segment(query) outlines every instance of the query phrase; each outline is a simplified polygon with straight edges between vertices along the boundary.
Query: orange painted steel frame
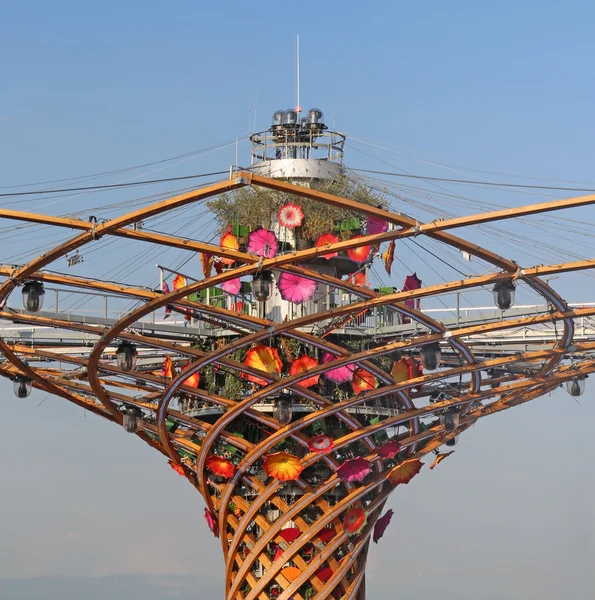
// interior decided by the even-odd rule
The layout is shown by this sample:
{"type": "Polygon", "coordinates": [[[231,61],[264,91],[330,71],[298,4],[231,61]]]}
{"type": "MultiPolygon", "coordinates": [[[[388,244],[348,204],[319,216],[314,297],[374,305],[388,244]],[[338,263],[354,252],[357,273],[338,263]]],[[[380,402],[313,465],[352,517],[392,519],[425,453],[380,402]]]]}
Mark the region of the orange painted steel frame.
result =
{"type": "Polygon", "coordinates": [[[411,459],[430,453],[483,417],[537,398],[569,380],[595,371],[595,343],[573,344],[574,320],[595,315],[593,307],[573,310],[538,276],[593,268],[595,261],[588,260],[522,269],[513,261],[451,234],[447,230],[595,203],[595,195],[550,202],[423,224],[410,218],[338,196],[247,173],[237,173],[229,180],[168,199],[101,224],[2,209],[1,218],[82,230],[80,234],[19,268],[0,267],[0,319],[81,332],[97,337],[89,358],[0,341],[0,350],[8,360],[0,366],[3,377],[28,376],[35,387],[61,397],[121,425],[123,406],[136,406],[155,419],[142,419],[137,435],[178,464],[217,517],[226,565],[227,600],[267,600],[276,586],[278,600],[339,598],[363,600],[365,593],[365,563],[372,530],[393,487],[389,478],[398,466],[379,457],[374,435],[390,426],[406,426],[398,441],[411,459]],[[357,213],[377,217],[395,225],[391,231],[265,259],[197,241],[141,231],[128,227],[139,221],[250,184],[311,199],[357,213]],[[500,272],[406,292],[382,295],[299,265],[306,260],[369,243],[374,244],[421,235],[462,250],[498,268],[500,272]],[[165,294],[127,286],[46,272],[42,269],[66,254],[108,234],[233,259],[239,266],[165,294]],[[282,323],[274,322],[189,300],[187,296],[230,279],[272,269],[296,273],[358,296],[362,300],[282,323]],[[406,305],[404,301],[522,279],[555,308],[547,313],[448,330],[439,322],[406,305]],[[144,302],[110,327],[17,312],[5,308],[10,294],[17,286],[30,279],[116,294],[144,302]],[[405,340],[388,341],[356,354],[327,339],[306,333],[302,328],[330,319],[349,317],[381,305],[406,315],[430,331],[405,340]],[[170,303],[227,324],[238,334],[232,342],[208,352],[133,332],[135,322],[170,303]],[[332,354],[336,360],[296,376],[283,378],[252,369],[229,358],[231,351],[283,335],[332,354]],[[335,414],[347,429],[334,442],[336,452],[359,440],[375,469],[362,486],[342,482],[333,473],[340,464],[333,456],[308,452],[308,432],[313,423],[335,414]],[[546,349],[479,361],[466,341],[476,335],[560,321],[564,328],[557,342],[546,349]],[[254,467],[283,439],[291,439],[303,452],[302,463],[306,468],[324,462],[332,474],[314,486],[303,478],[295,482],[298,497],[290,503],[282,482],[254,477],[254,467]],[[195,361],[172,380],[139,370],[129,383],[124,372],[102,359],[107,348],[119,339],[195,361]],[[398,383],[370,359],[439,341],[449,345],[461,364],[398,383]],[[374,374],[380,382],[379,388],[336,402],[299,385],[304,379],[353,362],[374,374]],[[259,376],[267,385],[239,402],[183,384],[188,376],[211,364],[259,376]],[[253,406],[286,388],[315,406],[314,412],[283,426],[253,406]],[[468,389],[457,396],[416,409],[409,391],[456,376],[469,376],[468,389]],[[232,479],[224,483],[211,479],[205,468],[205,460],[221,440],[243,456],[232,479]],[[170,404],[179,392],[221,408],[222,414],[213,424],[171,408],[170,404]],[[389,395],[400,405],[394,414],[379,422],[363,424],[349,410],[389,395]],[[232,434],[228,426],[241,415],[273,432],[256,444],[232,434]],[[341,526],[341,516],[352,506],[361,506],[368,512],[368,524],[358,536],[350,539],[341,526]],[[420,418],[434,417],[451,407],[459,407],[461,417],[457,430],[447,432],[437,419],[424,431],[420,430],[420,418]],[[25,359],[40,358],[84,368],[77,373],[30,366],[25,359]],[[535,367],[513,377],[486,376],[488,369],[509,367],[521,362],[535,367]],[[289,546],[279,533],[290,519],[301,533],[289,546]],[[327,526],[333,529],[334,537],[323,545],[316,536],[327,526]],[[282,569],[291,562],[301,573],[287,580],[282,569]],[[316,576],[321,566],[329,566],[333,572],[325,583],[316,576]],[[273,543],[283,551],[274,561],[268,553],[273,543]],[[570,364],[560,362],[571,353],[581,358],[570,364]],[[316,547],[312,559],[305,559],[304,548],[316,547]],[[265,570],[260,578],[255,575],[258,563],[265,570]],[[281,513],[277,520],[267,517],[270,511],[281,513]],[[174,431],[167,427],[167,419],[178,424],[174,431]]]}

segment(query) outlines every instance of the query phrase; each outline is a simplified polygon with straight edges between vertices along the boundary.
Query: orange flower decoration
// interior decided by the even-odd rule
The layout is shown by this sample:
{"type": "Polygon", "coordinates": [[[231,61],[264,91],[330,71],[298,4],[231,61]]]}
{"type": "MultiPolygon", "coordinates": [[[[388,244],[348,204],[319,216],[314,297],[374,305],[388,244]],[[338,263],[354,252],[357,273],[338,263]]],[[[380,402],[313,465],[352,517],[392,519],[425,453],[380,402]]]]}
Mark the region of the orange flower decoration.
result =
{"type": "Polygon", "coordinates": [[[280,574],[282,575],[290,582],[294,581],[302,572],[299,568],[293,566],[289,566],[281,570],[280,574]]]}
{"type": "Polygon", "coordinates": [[[202,252],[204,253],[200,253],[200,257],[202,266],[203,274],[205,278],[209,277],[211,275],[211,271],[213,264],[213,259],[212,255],[202,252]]]}
{"type": "Polygon", "coordinates": [[[404,357],[394,363],[391,371],[391,375],[395,380],[397,382],[403,382],[413,378],[419,377],[423,375],[423,370],[421,364],[416,362],[415,360],[410,357],[404,357]]]}
{"type": "MultiPolygon", "coordinates": [[[[232,234],[229,229],[220,239],[220,245],[223,249],[232,250],[239,250],[239,243],[236,236],[232,234]]],[[[230,265],[234,263],[236,259],[230,258],[221,257],[220,262],[224,264],[230,265]]]]}
{"type": "Polygon", "coordinates": [[[186,286],[187,285],[187,281],[185,277],[182,275],[178,274],[174,277],[173,282],[173,286],[174,290],[176,290],[186,286]]]}
{"type": "Polygon", "coordinates": [[[173,378],[175,375],[175,369],[174,369],[172,361],[169,355],[166,355],[162,367],[162,374],[164,377],[173,378]]]}
{"type": "Polygon", "coordinates": [[[267,455],[263,463],[263,467],[268,475],[282,481],[297,480],[304,468],[296,456],[282,452],[267,455]]]}
{"type": "Polygon", "coordinates": [[[409,366],[406,358],[402,358],[396,361],[395,361],[391,370],[391,375],[398,383],[406,381],[409,379],[409,366]]]}
{"type": "Polygon", "coordinates": [[[455,452],[453,451],[449,451],[451,452],[443,453],[437,453],[435,459],[431,465],[430,465],[429,469],[432,470],[441,462],[449,456],[455,452]]]}
{"type": "Polygon", "coordinates": [[[216,455],[212,455],[208,456],[205,462],[206,468],[210,470],[213,474],[227,479],[231,478],[235,472],[235,466],[229,460],[216,455]]]}
{"type": "MultiPolygon", "coordinates": [[[[318,366],[318,361],[314,358],[307,355],[303,355],[294,361],[293,361],[289,369],[290,376],[294,376],[297,375],[315,367],[318,366]]],[[[319,374],[300,381],[300,385],[307,388],[312,386],[318,384],[320,376],[319,374]]]]}
{"type": "MultiPolygon", "coordinates": [[[[249,350],[245,360],[245,364],[255,369],[269,373],[279,374],[282,367],[282,361],[276,349],[260,344],[249,350]]],[[[266,385],[266,381],[252,375],[247,376],[249,381],[262,385],[266,385]]]]}
{"type": "Polygon", "coordinates": [[[392,471],[389,477],[390,483],[395,486],[402,484],[407,484],[412,478],[418,474],[423,466],[423,463],[418,459],[410,459],[402,463],[392,471]]]}
{"type": "Polygon", "coordinates": [[[392,266],[394,261],[395,247],[396,245],[394,240],[392,240],[382,256],[385,268],[387,274],[391,275],[392,266]]]}
{"type": "MultiPolygon", "coordinates": [[[[198,372],[196,372],[185,379],[183,383],[184,385],[195,388],[199,388],[198,387],[200,380],[200,376],[198,372]]],[[[189,368],[191,363],[187,363],[189,364],[185,365],[185,369],[189,368]]]]}
{"type": "MultiPolygon", "coordinates": [[[[347,252],[350,258],[354,261],[360,263],[366,261],[370,254],[371,249],[371,245],[367,244],[359,247],[348,249],[347,252]]],[[[352,236],[352,240],[364,237],[360,234],[352,236]]]]}
{"type": "Polygon", "coordinates": [[[368,390],[376,389],[378,383],[375,377],[369,372],[361,368],[355,370],[353,377],[352,384],[353,391],[356,395],[368,390]]]}

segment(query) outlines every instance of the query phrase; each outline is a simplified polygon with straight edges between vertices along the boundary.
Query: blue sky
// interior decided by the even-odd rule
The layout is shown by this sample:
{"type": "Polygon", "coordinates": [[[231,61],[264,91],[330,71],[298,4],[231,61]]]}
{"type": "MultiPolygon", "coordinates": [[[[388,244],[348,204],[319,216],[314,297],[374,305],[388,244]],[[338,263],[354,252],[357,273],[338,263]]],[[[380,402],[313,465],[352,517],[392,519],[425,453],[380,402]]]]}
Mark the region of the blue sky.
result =
{"type": "MultiPolygon", "coordinates": [[[[249,122],[267,129],[272,111],[295,103],[295,34],[299,32],[302,46],[302,105],[322,107],[329,122],[352,138],[438,161],[559,180],[594,181],[594,88],[592,26],[595,10],[591,2],[456,2],[296,3],[105,2],[93,4],[59,1],[3,3],[0,21],[0,187],[73,177],[150,162],[246,136],[249,122]]],[[[592,456],[593,393],[588,391],[578,404],[560,390],[550,397],[480,423],[461,439],[455,455],[393,496],[390,505],[398,512],[386,537],[371,552],[369,598],[383,597],[396,589],[404,599],[530,600],[587,599],[595,594],[592,456]]],[[[215,586],[222,571],[218,545],[208,533],[201,514],[203,503],[189,485],[170,471],[164,459],[115,427],[52,398],[35,393],[25,402],[17,401],[3,383],[3,431],[0,437],[0,471],[3,480],[0,508],[0,580],[58,576],[99,578],[129,573],[150,586],[149,575],[169,574],[199,577],[203,585],[215,586]]],[[[345,158],[350,166],[402,170],[452,176],[425,163],[351,144],[345,158]],[[385,160],[381,164],[361,150],[385,160]]],[[[168,176],[225,169],[236,159],[233,145],[221,151],[146,176],[168,176]]],[[[57,214],[116,199],[113,194],[78,197],[43,209],[57,214]]],[[[538,199],[485,190],[485,198],[511,205],[538,199]]],[[[591,279],[571,288],[576,301],[594,300],[591,279]]],[[[14,598],[39,598],[34,586],[12,584],[14,598]]],[[[0,261],[13,250],[0,244],[0,261]]],[[[34,209],[40,203],[33,201],[15,207],[34,209]]],[[[239,160],[247,160],[245,144],[239,160]]]]}

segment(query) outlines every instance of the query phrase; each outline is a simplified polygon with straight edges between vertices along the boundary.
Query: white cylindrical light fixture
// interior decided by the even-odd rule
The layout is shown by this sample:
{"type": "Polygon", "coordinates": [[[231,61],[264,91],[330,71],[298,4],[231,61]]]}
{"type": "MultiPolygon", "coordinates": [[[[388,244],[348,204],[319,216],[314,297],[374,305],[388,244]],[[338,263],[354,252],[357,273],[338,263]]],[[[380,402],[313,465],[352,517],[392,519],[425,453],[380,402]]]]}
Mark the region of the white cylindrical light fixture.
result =
{"type": "Polygon", "coordinates": [[[45,292],[43,284],[37,281],[29,281],[24,284],[22,291],[23,305],[26,311],[34,313],[42,310],[45,292]]]}
{"type": "Polygon", "coordinates": [[[32,382],[30,378],[22,375],[17,375],[13,380],[13,387],[15,395],[19,398],[25,398],[29,396],[31,392],[32,388],[32,382]]]}
{"type": "Polygon", "coordinates": [[[493,293],[494,301],[497,307],[501,310],[508,310],[514,303],[516,286],[510,281],[501,281],[494,284],[493,293]]]}
{"type": "Polygon", "coordinates": [[[259,302],[265,302],[270,298],[272,287],[272,274],[268,271],[263,271],[254,275],[252,285],[252,293],[254,298],[259,302]]]}
{"type": "Polygon", "coordinates": [[[134,406],[130,406],[125,409],[123,416],[123,426],[125,430],[130,433],[136,433],[138,429],[138,422],[142,415],[142,414],[139,408],[134,406]]]}
{"type": "Polygon", "coordinates": [[[571,379],[566,382],[566,388],[568,392],[571,396],[576,397],[580,396],[584,393],[585,387],[585,377],[580,376],[571,379]]]}
{"type": "Polygon", "coordinates": [[[427,344],[421,347],[420,353],[421,355],[421,362],[424,369],[428,371],[432,371],[437,369],[440,365],[441,357],[441,351],[440,346],[438,342],[427,344]]]}
{"type": "Polygon", "coordinates": [[[136,367],[138,353],[134,345],[124,340],[118,347],[116,351],[116,359],[118,367],[123,371],[133,371],[136,367]]]}
{"type": "Polygon", "coordinates": [[[280,424],[286,425],[291,422],[293,414],[292,407],[292,403],[290,398],[286,396],[281,396],[275,400],[273,411],[273,416],[280,424]]]}

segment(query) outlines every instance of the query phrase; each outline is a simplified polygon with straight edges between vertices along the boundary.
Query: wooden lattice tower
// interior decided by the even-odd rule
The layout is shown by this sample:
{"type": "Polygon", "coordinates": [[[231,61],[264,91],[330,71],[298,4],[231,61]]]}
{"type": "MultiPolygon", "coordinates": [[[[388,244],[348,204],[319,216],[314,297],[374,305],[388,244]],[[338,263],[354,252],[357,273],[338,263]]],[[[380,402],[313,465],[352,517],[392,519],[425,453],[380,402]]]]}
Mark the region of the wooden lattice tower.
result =
{"type": "Polygon", "coordinates": [[[121,425],[127,412],[136,408],[135,434],[165,455],[202,495],[219,535],[226,564],[226,600],[365,598],[365,570],[368,547],[376,523],[404,465],[454,443],[458,435],[481,418],[542,396],[566,382],[579,382],[595,369],[593,340],[574,341],[574,321],[595,315],[595,308],[572,309],[541,277],[553,274],[593,268],[594,260],[527,268],[451,233],[452,229],[595,203],[595,195],[427,223],[346,198],[240,171],[225,181],[162,201],[102,223],[1,209],[0,217],[79,230],[78,234],[23,266],[0,266],[0,318],[21,326],[46,327],[85,337],[86,342],[71,352],[6,336],[0,343],[5,360],[0,366],[0,374],[65,399],[121,425]],[[390,223],[389,231],[265,258],[203,242],[147,232],[133,226],[145,219],[246,186],[256,186],[315,201],[390,223]],[[415,290],[384,295],[310,267],[315,258],[367,244],[373,245],[422,235],[491,263],[497,272],[415,290]],[[232,267],[168,293],[44,271],[61,257],[107,236],[118,236],[136,241],[184,249],[230,260],[232,267]],[[272,271],[299,275],[350,295],[351,300],[299,317],[277,321],[228,306],[206,303],[199,293],[235,278],[272,271]],[[547,307],[540,313],[448,327],[414,307],[410,301],[503,283],[527,285],[543,297],[547,307]],[[116,295],[139,302],[135,308],[109,324],[44,312],[26,312],[11,301],[11,292],[29,282],[116,295]],[[289,339],[316,353],[328,352],[335,359],[295,376],[262,372],[234,358],[237,351],[261,344],[283,348],[289,339]],[[554,322],[560,327],[557,339],[538,348],[511,353],[475,352],[474,339],[554,322]],[[412,322],[410,330],[381,338],[370,334],[358,351],[344,344],[339,331],[354,317],[379,308],[412,322]],[[356,365],[376,377],[377,388],[337,399],[327,386],[303,387],[299,382],[344,365],[356,365]],[[222,338],[212,334],[209,344],[198,345],[190,327],[183,330],[186,342],[161,333],[158,324],[140,326],[144,319],[167,307],[227,333],[222,338]],[[398,382],[375,359],[400,355],[418,358],[423,348],[438,343],[442,349],[444,367],[398,382]],[[243,374],[265,380],[238,400],[186,384],[189,377],[210,367],[227,376],[243,374]],[[298,456],[303,470],[297,479],[286,482],[268,476],[261,466],[266,455],[285,449],[298,456]],[[112,350],[123,341],[160,358],[131,372],[118,368],[112,350]],[[367,459],[373,468],[362,482],[345,482],[335,473],[342,462],[357,456],[367,459]],[[309,441],[323,422],[334,439],[333,452],[310,452],[309,441]],[[291,396],[295,413],[287,424],[279,423],[270,407],[281,393],[291,396]],[[231,478],[214,477],[207,468],[207,458],[214,455],[234,461],[235,471],[231,478]],[[354,536],[344,526],[345,514],[355,507],[367,512],[367,524],[354,536]],[[166,353],[175,364],[190,362],[189,367],[169,378],[155,372],[166,353]],[[390,438],[401,446],[398,455],[384,459],[378,451],[390,438]],[[290,527],[298,532],[289,542],[283,532],[290,527]]]}

